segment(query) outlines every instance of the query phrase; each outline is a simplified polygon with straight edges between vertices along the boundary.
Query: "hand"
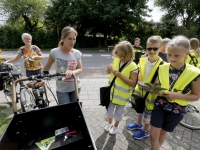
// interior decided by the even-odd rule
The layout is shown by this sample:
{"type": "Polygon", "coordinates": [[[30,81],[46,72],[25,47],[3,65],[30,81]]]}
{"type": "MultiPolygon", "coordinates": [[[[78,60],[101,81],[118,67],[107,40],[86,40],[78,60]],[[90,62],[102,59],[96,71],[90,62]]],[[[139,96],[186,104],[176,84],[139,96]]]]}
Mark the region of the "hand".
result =
{"type": "Polygon", "coordinates": [[[70,77],[74,74],[73,71],[69,70],[68,69],[65,73],[65,77],[68,78],[72,78],[70,77]]]}
{"type": "Polygon", "coordinates": [[[152,89],[148,86],[146,86],[138,85],[143,87],[143,90],[148,91],[152,91],[152,89]]]}
{"type": "Polygon", "coordinates": [[[113,68],[111,64],[107,66],[107,70],[112,72],[113,68]]]}
{"type": "Polygon", "coordinates": [[[112,70],[112,73],[117,77],[118,77],[122,74],[120,72],[116,70],[112,70]]]}
{"type": "Polygon", "coordinates": [[[49,71],[44,71],[43,69],[43,74],[45,75],[49,74],[49,71]]]}
{"type": "Polygon", "coordinates": [[[31,56],[30,58],[33,60],[37,59],[36,58],[36,56],[31,56]]]}
{"type": "Polygon", "coordinates": [[[177,97],[178,93],[174,92],[163,92],[162,94],[166,99],[167,97],[168,102],[169,101],[176,99],[177,99],[177,97]]]}
{"type": "Polygon", "coordinates": [[[13,66],[13,64],[12,63],[8,63],[8,61],[5,61],[1,63],[3,64],[13,66]]]}
{"type": "Polygon", "coordinates": [[[31,56],[32,57],[27,58],[29,62],[33,62],[34,60],[35,59],[31,56]]]}

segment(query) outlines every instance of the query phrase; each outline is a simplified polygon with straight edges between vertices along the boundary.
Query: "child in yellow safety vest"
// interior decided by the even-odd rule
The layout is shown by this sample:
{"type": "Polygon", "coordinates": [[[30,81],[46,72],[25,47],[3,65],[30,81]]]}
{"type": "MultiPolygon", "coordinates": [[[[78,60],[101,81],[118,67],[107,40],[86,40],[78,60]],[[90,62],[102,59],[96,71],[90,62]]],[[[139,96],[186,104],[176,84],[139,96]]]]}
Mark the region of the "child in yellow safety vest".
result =
{"type": "Polygon", "coordinates": [[[186,59],[186,63],[188,63],[195,66],[196,67],[200,68],[200,55],[199,40],[196,38],[191,38],[190,41],[190,48],[191,46],[190,52],[186,59]]]}
{"type": "MultiPolygon", "coordinates": [[[[140,58],[139,67],[140,68],[138,80],[141,81],[151,83],[155,75],[157,68],[158,70],[159,65],[163,63],[162,59],[158,56],[160,48],[162,45],[162,38],[159,36],[152,36],[148,38],[146,45],[146,50],[148,54],[148,57],[144,57],[140,58]]],[[[135,96],[139,97],[137,96],[145,98],[145,107],[143,113],[138,113],[137,120],[137,121],[127,125],[127,129],[131,130],[140,129],[136,132],[132,134],[133,138],[137,139],[141,139],[145,137],[148,137],[150,133],[149,130],[151,114],[157,94],[153,94],[149,93],[148,94],[147,96],[143,96],[147,94],[146,93],[141,86],[137,84],[133,93],[133,98],[135,96]],[[144,120],[144,125],[142,125],[142,118],[144,117],[143,122],[144,120]]]]}
{"type": "Polygon", "coordinates": [[[113,51],[114,60],[113,60],[112,64],[107,66],[107,73],[110,74],[109,82],[109,86],[110,85],[115,77],[116,77],[116,79],[113,84],[110,90],[110,103],[108,108],[107,115],[109,119],[108,125],[106,125],[104,129],[111,134],[116,134],[118,130],[119,123],[122,119],[123,111],[124,113],[124,108],[130,97],[133,89],[133,87],[135,87],[137,80],[138,70],[138,66],[133,62],[134,56],[134,51],[130,42],[126,41],[123,41],[116,45],[113,51]],[[113,122],[113,117],[115,120],[115,122],[113,122]],[[120,68],[122,69],[120,73],[120,68]]]}
{"type": "Polygon", "coordinates": [[[190,43],[189,39],[183,36],[176,36],[168,43],[167,48],[167,54],[169,63],[159,66],[157,84],[166,90],[160,92],[156,91],[152,92],[159,94],[155,100],[154,109],[151,115],[151,123],[150,134],[151,148],[148,150],[159,150],[163,143],[164,143],[167,132],[173,132],[175,128],[179,123],[187,112],[188,103],[192,101],[197,101],[200,97],[200,70],[193,66],[185,62],[186,57],[189,55],[190,43]]]}

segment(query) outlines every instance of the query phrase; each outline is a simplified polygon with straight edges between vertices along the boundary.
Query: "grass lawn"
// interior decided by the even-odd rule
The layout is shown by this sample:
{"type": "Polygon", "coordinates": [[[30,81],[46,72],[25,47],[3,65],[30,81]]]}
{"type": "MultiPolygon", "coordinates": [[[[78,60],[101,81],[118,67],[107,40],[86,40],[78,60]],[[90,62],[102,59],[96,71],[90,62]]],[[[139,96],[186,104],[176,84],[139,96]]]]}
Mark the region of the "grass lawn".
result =
{"type": "MultiPolygon", "coordinates": [[[[1,105],[0,103],[0,138],[1,136],[5,130],[7,126],[11,119],[11,115],[10,117],[9,115],[2,112],[1,110],[5,109],[6,108],[10,108],[10,106],[8,105],[1,105]]],[[[22,111],[21,107],[20,109],[17,110],[17,112],[21,113],[22,111]]]]}
{"type": "Polygon", "coordinates": [[[0,104],[0,136],[1,136],[8,124],[10,120],[10,119],[9,115],[6,114],[1,112],[1,110],[7,108],[7,106],[1,106],[0,104]]]}

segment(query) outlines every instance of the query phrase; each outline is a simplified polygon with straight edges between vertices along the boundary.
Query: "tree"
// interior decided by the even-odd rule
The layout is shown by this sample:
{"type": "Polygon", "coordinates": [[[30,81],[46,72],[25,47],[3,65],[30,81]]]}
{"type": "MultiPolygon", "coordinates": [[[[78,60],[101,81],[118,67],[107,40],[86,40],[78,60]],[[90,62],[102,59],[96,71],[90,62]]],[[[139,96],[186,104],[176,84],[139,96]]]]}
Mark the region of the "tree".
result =
{"type": "Polygon", "coordinates": [[[102,33],[104,36],[104,45],[107,46],[107,36],[114,36],[120,37],[124,34],[127,34],[126,30],[127,31],[133,30],[132,24],[134,23],[136,25],[139,23],[143,16],[147,16],[147,12],[149,10],[146,4],[148,0],[142,0],[144,1],[136,0],[58,0],[52,0],[50,4],[46,13],[46,23],[56,28],[62,29],[65,25],[70,25],[75,27],[80,35],[85,35],[86,31],[93,35],[96,35],[96,33],[102,33]]]}
{"type": "Polygon", "coordinates": [[[182,25],[186,27],[187,30],[190,30],[191,27],[194,26],[198,25],[200,22],[200,1],[198,0],[162,0],[155,0],[155,5],[160,7],[167,12],[167,16],[168,15],[170,19],[175,19],[179,21],[182,25]]]}
{"type": "Polygon", "coordinates": [[[1,8],[3,12],[8,14],[8,20],[7,22],[12,25],[19,24],[25,24],[24,27],[26,31],[32,32],[42,26],[40,23],[44,20],[43,16],[46,10],[48,2],[48,0],[0,0],[1,8]]]}

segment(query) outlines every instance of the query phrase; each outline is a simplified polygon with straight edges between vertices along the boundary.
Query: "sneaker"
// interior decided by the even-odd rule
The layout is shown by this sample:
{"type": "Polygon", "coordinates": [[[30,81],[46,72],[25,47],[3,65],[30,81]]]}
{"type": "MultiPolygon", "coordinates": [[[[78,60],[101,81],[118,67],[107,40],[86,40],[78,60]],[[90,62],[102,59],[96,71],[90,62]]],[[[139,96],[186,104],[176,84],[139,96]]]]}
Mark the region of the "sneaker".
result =
{"type": "Polygon", "coordinates": [[[113,125],[112,124],[108,124],[107,127],[106,125],[104,129],[108,132],[110,131],[113,125]]]}
{"type": "Polygon", "coordinates": [[[127,129],[132,130],[138,129],[142,129],[143,125],[141,125],[143,124],[139,125],[135,122],[131,124],[129,124],[127,125],[127,129]]]}
{"type": "Polygon", "coordinates": [[[108,132],[111,134],[116,134],[118,130],[118,127],[113,126],[111,130],[108,132]]]}
{"type": "Polygon", "coordinates": [[[147,131],[146,132],[141,129],[141,130],[138,131],[133,134],[133,138],[137,139],[141,139],[145,137],[148,137],[150,133],[151,132],[147,131]]]}

